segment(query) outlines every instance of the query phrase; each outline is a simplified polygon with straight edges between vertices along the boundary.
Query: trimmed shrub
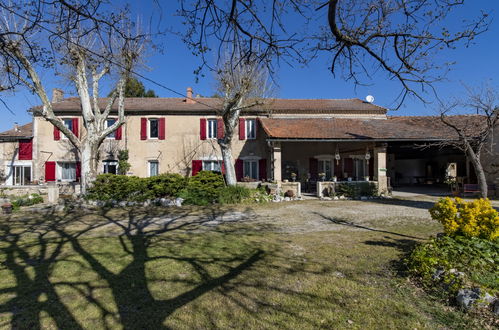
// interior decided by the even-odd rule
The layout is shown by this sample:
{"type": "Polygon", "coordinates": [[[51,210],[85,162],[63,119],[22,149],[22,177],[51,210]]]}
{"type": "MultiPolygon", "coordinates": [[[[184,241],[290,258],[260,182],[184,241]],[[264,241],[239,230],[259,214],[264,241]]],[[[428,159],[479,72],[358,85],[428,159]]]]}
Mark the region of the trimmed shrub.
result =
{"type": "Polygon", "coordinates": [[[146,178],[146,183],[147,189],[154,198],[175,197],[179,196],[182,190],[186,187],[187,179],[179,174],[162,174],[157,176],[146,178]]]}
{"type": "Polygon", "coordinates": [[[433,219],[438,221],[443,225],[445,233],[450,236],[462,236],[470,238],[475,237],[490,240],[495,240],[499,238],[499,214],[491,205],[489,199],[480,199],[470,202],[466,202],[459,198],[453,200],[447,197],[438,201],[432,209],[430,209],[430,213],[433,219]]]}
{"type": "Polygon", "coordinates": [[[221,204],[234,204],[241,203],[250,198],[251,198],[254,190],[241,186],[227,186],[220,190],[218,198],[218,202],[221,204]]]}
{"type": "Polygon", "coordinates": [[[184,198],[184,203],[195,205],[207,205],[217,203],[221,192],[225,185],[222,175],[209,171],[201,171],[189,179],[186,189],[182,192],[180,197],[184,198]]]}
{"type": "Polygon", "coordinates": [[[152,197],[152,193],[147,188],[147,182],[145,179],[133,176],[128,176],[109,174],[102,174],[97,176],[97,178],[88,192],[86,198],[91,200],[112,201],[110,200],[123,201],[144,201],[152,197]]]}

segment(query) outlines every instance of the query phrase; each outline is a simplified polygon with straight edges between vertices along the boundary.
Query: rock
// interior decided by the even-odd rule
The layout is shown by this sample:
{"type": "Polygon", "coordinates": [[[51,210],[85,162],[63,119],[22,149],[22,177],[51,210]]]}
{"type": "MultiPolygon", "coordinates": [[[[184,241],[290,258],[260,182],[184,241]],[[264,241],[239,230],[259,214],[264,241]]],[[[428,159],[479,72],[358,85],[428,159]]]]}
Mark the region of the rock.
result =
{"type": "Polygon", "coordinates": [[[499,315],[499,299],[497,299],[492,306],[492,311],[494,314],[499,315]]]}
{"type": "Polygon", "coordinates": [[[440,268],[436,270],[432,276],[432,279],[435,281],[440,280],[442,275],[445,273],[445,270],[441,268],[440,268]]]}
{"type": "Polygon", "coordinates": [[[335,200],[339,200],[339,197],[338,196],[334,196],[333,200],[334,199],[335,200]]]}
{"type": "Polygon", "coordinates": [[[457,302],[460,307],[466,309],[470,309],[477,300],[480,299],[480,290],[475,289],[469,290],[471,289],[460,289],[458,292],[456,299],[457,302]]]}
{"type": "Polygon", "coordinates": [[[340,198],[338,199],[344,200],[347,198],[343,195],[342,195],[338,197],[340,198]]]}
{"type": "Polygon", "coordinates": [[[330,197],[321,197],[321,200],[327,201],[331,201],[333,199],[330,197]]]}
{"type": "Polygon", "coordinates": [[[177,199],[176,197],[174,204],[176,205],[174,206],[181,207],[184,200],[184,199],[179,197],[177,199]]]}
{"type": "Polygon", "coordinates": [[[290,198],[295,197],[295,194],[293,190],[287,190],[284,194],[285,197],[289,197],[290,198]]]}
{"type": "Polygon", "coordinates": [[[122,201],[118,203],[118,206],[123,207],[127,206],[127,202],[126,201],[122,201]]]}
{"type": "Polygon", "coordinates": [[[485,303],[487,304],[485,305],[490,305],[494,303],[496,299],[496,297],[491,295],[487,292],[485,292],[481,297],[481,299],[480,300],[485,303]]]}
{"type": "Polygon", "coordinates": [[[333,276],[340,278],[345,278],[345,275],[342,273],[338,271],[335,271],[333,274],[333,276]]]}
{"type": "Polygon", "coordinates": [[[364,200],[368,200],[368,197],[366,196],[361,196],[361,198],[359,199],[364,200]]]}
{"type": "Polygon", "coordinates": [[[289,197],[284,197],[284,201],[291,201],[291,198],[289,197]]]}

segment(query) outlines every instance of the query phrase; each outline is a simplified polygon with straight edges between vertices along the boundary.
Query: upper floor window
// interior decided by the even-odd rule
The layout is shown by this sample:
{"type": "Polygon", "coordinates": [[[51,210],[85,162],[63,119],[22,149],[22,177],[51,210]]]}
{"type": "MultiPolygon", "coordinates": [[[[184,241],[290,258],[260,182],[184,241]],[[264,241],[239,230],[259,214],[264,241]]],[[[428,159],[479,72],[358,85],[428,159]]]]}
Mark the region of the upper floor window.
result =
{"type": "MultiPolygon", "coordinates": [[[[116,121],[116,119],[107,119],[106,122],[106,128],[107,128],[113,125],[116,121]]],[[[109,134],[108,134],[106,138],[113,139],[117,138],[116,137],[116,131],[114,131],[109,134]]]]}
{"type": "Polygon", "coordinates": [[[256,139],[256,120],[254,119],[246,119],[246,126],[245,124],[246,130],[246,139],[256,139]]]}
{"type": "MultiPolygon", "coordinates": [[[[73,127],[73,119],[69,118],[70,119],[62,119],[63,122],[65,127],[69,130],[73,132],[74,132],[73,127]]],[[[62,138],[64,139],[68,139],[67,138],[65,134],[62,134],[62,138]]]]}
{"type": "Polygon", "coordinates": [[[211,139],[216,139],[217,137],[217,119],[208,119],[207,122],[207,137],[211,139]]]}
{"type": "Polygon", "coordinates": [[[149,134],[149,138],[156,138],[156,140],[159,136],[159,120],[157,119],[149,119],[149,128],[148,132],[149,134]]]}

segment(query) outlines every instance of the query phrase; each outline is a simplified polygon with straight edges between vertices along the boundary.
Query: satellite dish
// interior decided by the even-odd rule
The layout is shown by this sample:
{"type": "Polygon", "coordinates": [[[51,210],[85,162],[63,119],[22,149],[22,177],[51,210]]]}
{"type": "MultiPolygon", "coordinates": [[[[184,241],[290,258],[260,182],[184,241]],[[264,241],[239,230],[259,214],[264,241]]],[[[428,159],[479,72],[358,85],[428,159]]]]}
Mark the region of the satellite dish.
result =
{"type": "Polygon", "coordinates": [[[366,101],[369,103],[373,103],[374,101],[374,96],[370,95],[366,96],[366,101]]]}

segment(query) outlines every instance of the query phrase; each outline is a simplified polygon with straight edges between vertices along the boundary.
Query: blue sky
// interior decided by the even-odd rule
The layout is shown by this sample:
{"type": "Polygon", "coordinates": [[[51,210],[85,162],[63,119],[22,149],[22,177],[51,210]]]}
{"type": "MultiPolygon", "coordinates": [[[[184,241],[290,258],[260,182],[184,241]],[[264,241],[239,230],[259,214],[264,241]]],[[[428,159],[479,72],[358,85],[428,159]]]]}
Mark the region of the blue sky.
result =
{"type": "MultiPolygon", "coordinates": [[[[326,54],[322,54],[319,58],[307,66],[281,64],[277,71],[276,79],[277,83],[276,96],[283,98],[364,98],[369,94],[375,97],[374,103],[391,109],[400,89],[399,84],[387,80],[387,76],[382,73],[375,76],[370,87],[357,87],[351,82],[345,82],[338,75],[335,79],[328,70],[330,59],[326,54]]],[[[497,20],[492,21],[489,31],[477,38],[475,44],[467,48],[461,48],[441,54],[441,59],[457,61],[446,76],[447,80],[436,85],[439,95],[444,99],[463,96],[466,91],[465,86],[479,86],[486,82],[495,87],[498,87],[499,67],[499,28],[497,20]]],[[[212,76],[208,73],[196,83],[193,72],[200,62],[176,36],[169,35],[160,42],[166,47],[163,54],[149,54],[145,61],[150,70],[140,72],[149,78],[180,92],[185,92],[186,87],[192,86],[195,94],[212,95],[214,88],[212,76]]],[[[31,120],[26,110],[40,103],[37,98],[24,90],[20,90],[11,95],[2,95],[3,99],[14,112],[13,115],[0,103],[0,131],[10,129],[15,122],[23,124],[31,120]]],[[[393,115],[435,115],[435,105],[426,105],[413,97],[405,100],[401,108],[395,111],[389,111],[393,115]]],[[[491,13],[493,17],[497,15],[499,4],[496,0],[484,0],[480,1],[469,1],[460,13],[478,13],[482,10],[491,13]]],[[[71,86],[47,72],[42,72],[42,78],[48,92],[54,87],[60,87],[68,92],[72,90],[71,86]]],[[[178,19],[172,16],[175,6],[170,2],[163,10],[163,23],[174,29],[179,27],[178,19]]],[[[147,88],[153,89],[160,97],[177,97],[177,95],[148,82],[144,82],[147,88]]],[[[146,1],[134,3],[131,8],[135,13],[145,17],[150,16],[150,9],[144,10],[146,1]]],[[[119,7],[120,1],[113,4],[119,7]]],[[[319,21],[326,17],[318,17],[319,21]]]]}

